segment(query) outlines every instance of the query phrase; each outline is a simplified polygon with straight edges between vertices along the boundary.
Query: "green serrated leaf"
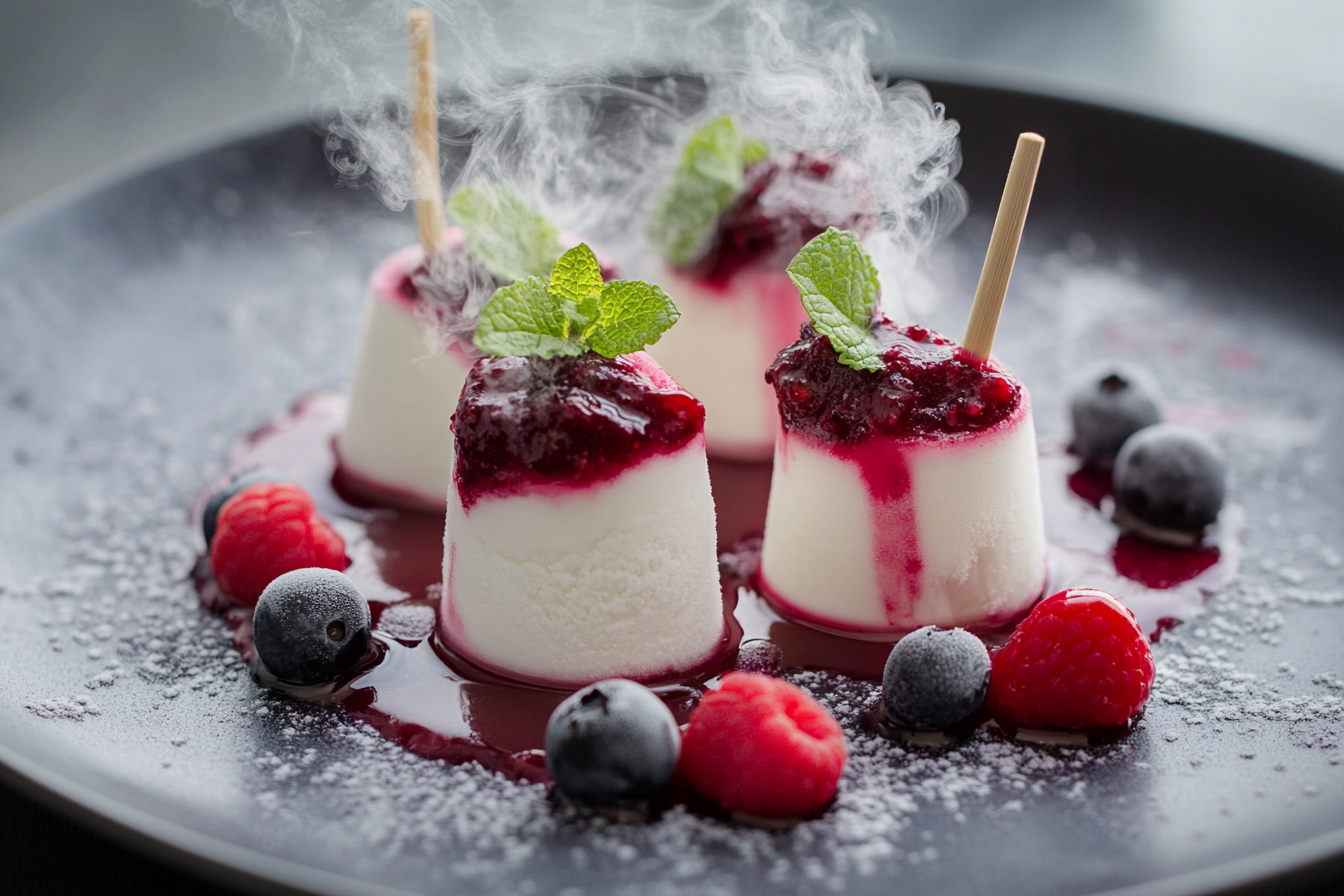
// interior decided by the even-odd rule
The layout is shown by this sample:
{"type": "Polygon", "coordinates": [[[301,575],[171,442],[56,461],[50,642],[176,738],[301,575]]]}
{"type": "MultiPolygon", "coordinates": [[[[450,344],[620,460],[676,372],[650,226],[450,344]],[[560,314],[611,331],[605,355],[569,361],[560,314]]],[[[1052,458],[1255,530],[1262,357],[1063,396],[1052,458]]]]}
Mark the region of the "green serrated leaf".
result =
{"type": "Polygon", "coordinates": [[[560,303],[550,295],[545,279],[535,276],[528,276],[497,290],[482,310],[473,338],[473,344],[484,353],[498,356],[527,355],[547,358],[559,355],[570,356],[582,354],[586,348],[582,342],[569,338],[570,323],[560,303]]]}
{"type": "Polygon", "coordinates": [[[881,350],[871,331],[872,318],[876,308],[880,285],[876,268],[853,233],[830,227],[826,231],[808,242],[787,267],[788,274],[799,291],[802,302],[816,330],[829,338],[842,364],[856,370],[879,371],[883,369],[881,350]]]}
{"type": "Polygon", "coordinates": [[[721,215],[732,203],[743,186],[745,165],[765,158],[769,152],[764,142],[743,140],[731,118],[723,117],[710,121],[695,132],[684,149],[671,183],[660,196],[650,221],[648,236],[671,264],[685,264],[704,248],[721,215]]]}
{"type": "Polygon", "coordinates": [[[587,340],[591,349],[606,357],[638,351],[655,342],[679,319],[680,313],[670,297],[658,286],[640,281],[613,281],[604,287],[601,294],[598,316],[587,340]]]}
{"type": "Polygon", "coordinates": [[[742,155],[744,166],[767,159],[769,154],[768,145],[762,141],[756,140],[749,140],[744,143],[742,155]]]}
{"type": "Polygon", "coordinates": [[[458,191],[449,202],[449,210],[465,234],[467,246],[475,259],[499,279],[519,281],[528,276],[545,277],[563,250],[558,231],[512,190],[493,186],[468,186],[458,191]]]}
{"type": "Polygon", "coordinates": [[[576,333],[585,334],[597,318],[599,301],[604,286],[600,265],[594,253],[586,244],[581,243],[557,259],[550,276],[549,292],[560,302],[576,333]]]}

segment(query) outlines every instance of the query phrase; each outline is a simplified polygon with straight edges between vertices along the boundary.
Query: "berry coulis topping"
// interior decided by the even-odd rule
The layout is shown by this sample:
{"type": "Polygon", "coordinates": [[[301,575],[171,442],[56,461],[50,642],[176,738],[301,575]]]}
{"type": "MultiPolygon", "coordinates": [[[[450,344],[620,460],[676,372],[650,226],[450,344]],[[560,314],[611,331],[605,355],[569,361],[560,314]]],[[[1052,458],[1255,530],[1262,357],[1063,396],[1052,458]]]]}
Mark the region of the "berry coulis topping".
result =
{"type": "Polygon", "coordinates": [[[577,357],[487,357],[476,362],[469,375],[453,419],[456,449],[455,481],[465,510],[483,496],[518,492],[542,485],[582,486],[611,478],[646,457],[675,452],[703,431],[704,409],[700,402],[673,382],[643,352],[608,359],[591,352],[577,357]]]}
{"type": "Polygon", "coordinates": [[[856,164],[834,152],[781,153],[746,167],[744,188],[721,218],[706,250],[683,268],[690,275],[713,282],[727,282],[737,270],[760,263],[781,269],[806,243],[832,225],[864,235],[874,223],[873,201],[864,176],[856,164]]]}
{"type": "Polygon", "coordinates": [[[883,320],[873,330],[883,348],[884,371],[876,373],[855,370],[841,364],[828,338],[817,333],[810,325],[803,325],[798,341],[782,350],[766,374],[766,381],[775,388],[784,428],[828,442],[858,442],[874,432],[892,438],[914,438],[984,430],[1010,416],[1020,403],[1021,388],[1017,381],[991,361],[980,360],[937,332],[915,325],[902,326],[883,320]]]}

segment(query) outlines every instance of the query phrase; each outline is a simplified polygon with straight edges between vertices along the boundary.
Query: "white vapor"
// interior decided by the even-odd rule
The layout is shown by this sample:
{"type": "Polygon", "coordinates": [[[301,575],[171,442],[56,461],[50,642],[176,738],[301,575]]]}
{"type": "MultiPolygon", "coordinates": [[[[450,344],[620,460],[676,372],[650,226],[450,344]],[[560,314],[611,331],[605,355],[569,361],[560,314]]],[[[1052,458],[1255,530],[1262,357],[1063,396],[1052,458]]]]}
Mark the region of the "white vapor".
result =
{"type": "MultiPolygon", "coordinates": [[[[907,82],[887,86],[873,79],[865,46],[884,37],[866,15],[842,5],[798,0],[591,0],[567,3],[527,0],[488,6],[474,0],[426,0],[436,17],[446,166],[471,153],[446,188],[480,181],[508,184],[562,228],[594,244],[637,277],[650,250],[644,238],[648,213],[676,163],[678,148],[698,125],[717,115],[732,115],[746,135],[765,140],[772,150],[835,150],[862,167],[880,211],[878,225],[865,242],[883,274],[885,311],[899,318],[923,310],[905,299],[928,293],[919,269],[931,246],[965,216],[965,196],[954,180],[960,164],[956,122],[947,120],[922,86],[907,82]]],[[[329,159],[345,181],[369,185],[393,209],[412,199],[406,110],[396,102],[407,94],[409,68],[404,16],[412,4],[385,0],[216,0],[252,27],[292,45],[295,74],[324,81],[336,113],[327,142],[329,159]]]]}

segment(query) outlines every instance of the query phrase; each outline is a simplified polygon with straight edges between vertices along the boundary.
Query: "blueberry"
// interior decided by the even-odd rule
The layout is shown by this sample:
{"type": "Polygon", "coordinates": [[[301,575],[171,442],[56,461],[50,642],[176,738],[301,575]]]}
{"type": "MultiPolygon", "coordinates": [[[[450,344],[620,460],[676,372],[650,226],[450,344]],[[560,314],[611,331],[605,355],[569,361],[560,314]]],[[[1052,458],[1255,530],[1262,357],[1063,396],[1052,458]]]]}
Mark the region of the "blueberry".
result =
{"type": "Polygon", "coordinates": [[[1117,521],[1126,527],[1198,536],[1218,518],[1225,495],[1225,463],[1218,447],[1200,433],[1174,425],[1165,424],[1144,428],[1126,441],[1117,458],[1113,475],[1113,489],[1117,505],[1117,521]]]}
{"type": "Polygon", "coordinates": [[[225,503],[239,492],[248,486],[262,482],[288,482],[288,478],[272,470],[261,468],[255,468],[233,476],[226,485],[210,497],[204,509],[202,517],[202,527],[208,553],[217,527],[218,516],[225,503]]]}
{"type": "Polygon", "coordinates": [[[274,579],[263,591],[254,611],[253,638],[259,657],[269,671],[282,680],[297,684],[320,684],[334,680],[338,673],[354,666],[364,654],[370,640],[370,613],[367,601],[352,581],[342,573],[322,568],[308,568],[288,572],[274,579]]]}
{"type": "Polygon", "coordinates": [[[548,722],[545,739],[546,760],[559,791],[575,802],[595,806],[619,806],[639,803],[661,790],[671,779],[678,759],[681,735],[671,711],[652,691],[630,680],[612,679],[591,685],[573,694],[558,706],[548,722]]]}
{"type": "Polygon", "coordinates": [[[1125,440],[1137,430],[1160,422],[1160,412],[1155,390],[1146,374],[1134,368],[1113,364],[1102,368],[1071,396],[1070,405],[1074,433],[1073,450],[1089,466],[1107,467],[1112,463],[1125,440]]]}
{"type": "Polygon", "coordinates": [[[990,660],[985,646],[977,637],[962,629],[941,630],[932,625],[913,631],[896,644],[888,658],[883,675],[883,698],[886,711],[891,718],[915,728],[941,728],[957,724],[971,717],[983,703],[988,687],[990,660]]]}

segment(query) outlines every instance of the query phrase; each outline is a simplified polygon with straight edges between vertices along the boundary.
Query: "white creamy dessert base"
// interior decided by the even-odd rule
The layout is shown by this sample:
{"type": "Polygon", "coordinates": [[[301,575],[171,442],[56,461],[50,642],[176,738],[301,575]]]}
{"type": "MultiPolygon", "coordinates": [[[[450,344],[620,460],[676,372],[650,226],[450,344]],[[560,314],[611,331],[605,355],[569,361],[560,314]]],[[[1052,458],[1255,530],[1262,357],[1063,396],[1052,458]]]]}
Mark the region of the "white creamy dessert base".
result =
{"type": "Polygon", "coordinates": [[[1036,445],[1028,396],[1024,389],[1020,406],[1009,418],[985,431],[924,439],[892,440],[874,436],[854,446],[823,444],[811,437],[779,431],[762,551],[761,578],[769,597],[802,622],[859,636],[887,638],[928,624],[985,629],[1011,622],[1039,599],[1046,582],[1046,553],[1036,445]]]}
{"type": "Polygon", "coordinates": [[[748,266],[739,270],[722,286],[691,277],[656,261],[649,278],[671,296],[681,313],[681,319],[647,350],[668,373],[704,404],[706,412],[705,437],[711,455],[748,460],[763,460],[771,457],[778,420],[777,401],[773,390],[763,378],[779,350],[795,341],[807,316],[798,299],[798,293],[786,273],[748,266]]]}
{"type": "MultiPolygon", "coordinates": [[[[351,383],[348,421],[336,444],[343,472],[358,478],[368,488],[396,497],[401,504],[441,511],[451,479],[453,456],[450,423],[467,374],[474,360],[469,347],[442,352],[432,348],[417,312],[422,300],[408,299],[398,291],[406,275],[420,265],[424,255],[420,246],[411,246],[392,254],[379,265],[372,276],[357,362],[351,383]]],[[[451,229],[448,239],[461,242],[461,230],[451,229]]]]}
{"type": "Polygon", "coordinates": [[[518,679],[571,687],[611,677],[653,680],[698,666],[716,653],[726,630],[717,565],[714,511],[703,439],[698,437],[674,453],[648,457],[610,480],[583,487],[545,486],[519,494],[481,497],[466,511],[455,487],[449,491],[440,631],[453,651],[482,667],[518,679]]]}

